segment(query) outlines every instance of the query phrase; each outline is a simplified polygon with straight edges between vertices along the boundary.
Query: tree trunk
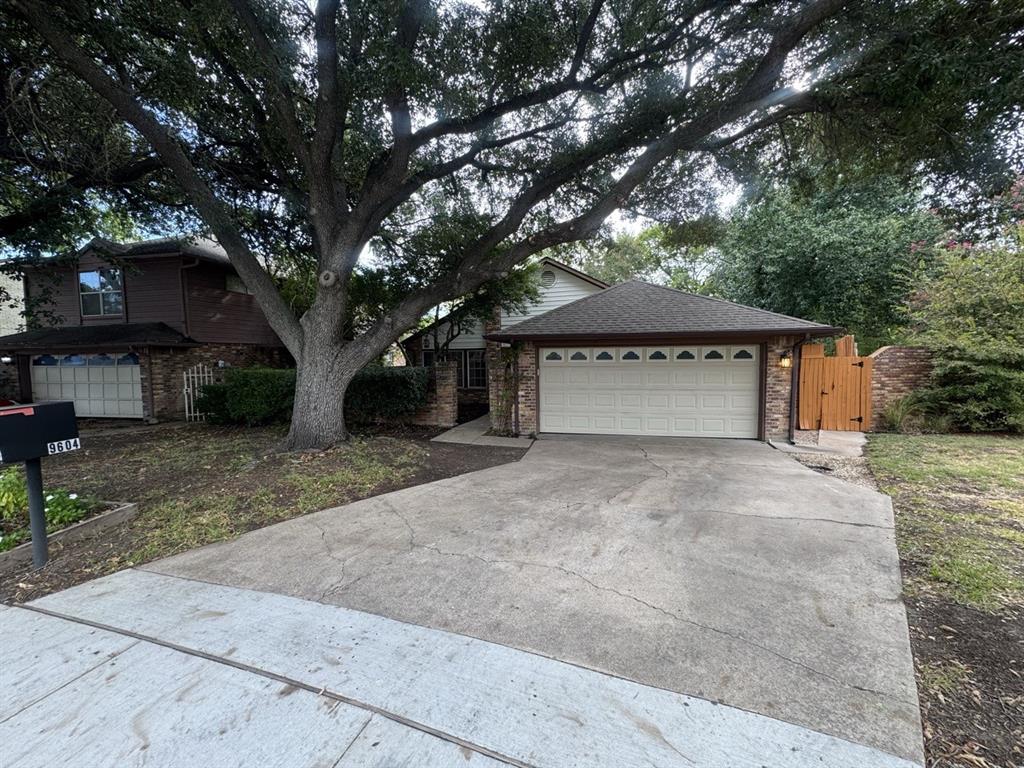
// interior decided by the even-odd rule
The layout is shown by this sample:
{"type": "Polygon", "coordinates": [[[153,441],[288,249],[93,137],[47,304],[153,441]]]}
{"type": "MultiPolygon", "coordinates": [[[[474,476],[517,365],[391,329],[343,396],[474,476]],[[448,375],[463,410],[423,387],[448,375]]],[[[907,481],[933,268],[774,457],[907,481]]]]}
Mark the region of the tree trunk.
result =
{"type": "Polygon", "coordinates": [[[307,330],[301,357],[297,362],[297,374],[294,405],[286,447],[290,450],[325,449],[346,441],[348,437],[344,415],[344,398],[348,385],[361,366],[352,364],[344,359],[343,346],[313,331],[307,330]]]}

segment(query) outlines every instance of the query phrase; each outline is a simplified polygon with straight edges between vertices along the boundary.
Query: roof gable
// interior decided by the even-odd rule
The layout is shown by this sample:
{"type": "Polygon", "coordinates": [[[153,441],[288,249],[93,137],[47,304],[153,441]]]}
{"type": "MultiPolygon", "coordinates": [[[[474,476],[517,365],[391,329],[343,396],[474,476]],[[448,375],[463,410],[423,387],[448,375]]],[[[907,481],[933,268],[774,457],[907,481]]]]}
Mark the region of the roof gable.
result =
{"type": "Polygon", "coordinates": [[[816,335],[829,335],[838,330],[833,327],[723,300],[680,291],[632,279],[517,324],[509,329],[488,334],[487,338],[498,340],[588,337],[678,337],[723,334],[810,333],[816,335]]]}

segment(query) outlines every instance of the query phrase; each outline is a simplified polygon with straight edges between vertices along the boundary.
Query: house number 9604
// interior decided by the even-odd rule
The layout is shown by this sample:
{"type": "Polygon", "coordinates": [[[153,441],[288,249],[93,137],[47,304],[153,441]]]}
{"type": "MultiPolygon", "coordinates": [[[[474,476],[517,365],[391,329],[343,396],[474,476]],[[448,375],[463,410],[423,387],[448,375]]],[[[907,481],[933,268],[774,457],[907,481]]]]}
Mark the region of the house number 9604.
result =
{"type": "Polygon", "coordinates": [[[53,442],[49,442],[47,445],[48,455],[58,454],[78,449],[80,448],[80,438],[73,438],[71,439],[61,440],[53,442]]]}

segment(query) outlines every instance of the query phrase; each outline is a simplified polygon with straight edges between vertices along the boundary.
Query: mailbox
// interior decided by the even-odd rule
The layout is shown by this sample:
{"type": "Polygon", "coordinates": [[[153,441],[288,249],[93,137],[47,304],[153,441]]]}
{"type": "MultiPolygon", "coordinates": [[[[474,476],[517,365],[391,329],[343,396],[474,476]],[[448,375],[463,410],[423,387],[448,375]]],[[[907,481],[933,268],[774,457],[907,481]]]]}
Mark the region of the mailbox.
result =
{"type": "Polygon", "coordinates": [[[40,457],[63,453],[81,448],[73,402],[59,401],[0,408],[0,463],[24,462],[34,567],[40,568],[47,562],[48,552],[40,457]]]}
{"type": "Polygon", "coordinates": [[[19,462],[62,453],[80,448],[80,441],[73,402],[59,401],[6,407],[0,408],[0,463],[19,462]]]}

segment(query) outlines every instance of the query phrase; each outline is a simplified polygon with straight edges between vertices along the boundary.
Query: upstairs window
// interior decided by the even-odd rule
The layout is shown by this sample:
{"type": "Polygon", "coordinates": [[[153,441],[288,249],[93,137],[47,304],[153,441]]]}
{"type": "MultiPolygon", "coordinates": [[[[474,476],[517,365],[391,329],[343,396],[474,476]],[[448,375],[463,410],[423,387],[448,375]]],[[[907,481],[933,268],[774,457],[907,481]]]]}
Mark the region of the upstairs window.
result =
{"type": "Polygon", "coordinates": [[[122,273],[120,269],[112,268],[99,269],[79,272],[80,299],[82,315],[86,317],[93,316],[119,316],[123,314],[123,294],[122,273]]]}

